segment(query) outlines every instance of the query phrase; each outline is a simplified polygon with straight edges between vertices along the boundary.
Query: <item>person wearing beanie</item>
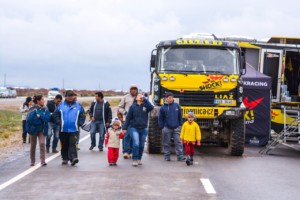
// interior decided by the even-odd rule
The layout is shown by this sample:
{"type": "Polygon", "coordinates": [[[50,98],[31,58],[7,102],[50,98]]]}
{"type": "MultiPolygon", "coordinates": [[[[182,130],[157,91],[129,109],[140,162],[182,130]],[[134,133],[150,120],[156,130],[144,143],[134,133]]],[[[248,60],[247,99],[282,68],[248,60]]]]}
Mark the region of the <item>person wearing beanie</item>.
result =
{"type": "Polygon", "coordinates": [[[67,165],[69,160],[74,167],[79,161],[78,156],[77,142],[78,140],[79,128],[84,124],[86,117],[84,109],[76,100],[76,94],[71,90],[67,90],[66,93],[65,99],[57,108],[52,115],[55,122],[60,128],[59,138],[61,143],[61,149],[62,165],[67,165]]]}
{"type": "Polygon", "coordinates": [[[105,147],[108,147],[108,160],[109,166],[116,166],[119,155],[120,139],[123,139],[124,136],[121,129],[121,122],[118,118],[114,118],[112,121],[111,126],[112,127],[108,128],[105,139],[105,147]]]}
{"type": "Polygon", "coordinates": [[[171,160],[170,155],[171,157],[171,140],[172,136],[174,138],[176,155],[177,155],[177,161],[184,161],[185,159],[183,155],[183,147],[179,137],[180,131],[180,127],[182,124],[182,115],[180,105],[174,102],[173,93],[169,92],[166,92],[165,97],[165,101],[164,105],[160,108],[158,116],[158,124],[160,129],[162,129],[163,147],[164,157],[165,161],[169,161],[171,160]]]}
{"type": "MultiPolygon", "coordinates": [[[[130,107],[133,103],[136,97],[138,92],[138,88],[137,85],[133,85],[135,84],[131,85],[129,89],[129,93],[124,96],[121,100],[119,104],[118,113],[124,116],[122,120],[125,121],[126,119],[126,117],[130,107]]],[[[126,132],[128,133],[124,136],[123,143],[123,156],[126,160],[127,159],[132,157],[132,139],[130,135],[130,132],[126,132]]],[[[129,129],[130,131],[130,128],[129,129]]]]}
{"type": "Polygon", "coordinates": [[[195,144],[197,144],[199,146],[201,145],[200,140],[201,142],[201,132],[199,126],[194,120],[195,116],[193,111],[189,111],[187,115],[187,121],[183,124],[182,129],[180,134],[180,138],[185,147],[186,157],[187,155],[186,162],[186,163],[188,166],[193,165],[193,161],[194,149],[195,144]]]}
{"type": "MultiPolygon", "coordinates": [[[[27,97],[24,103],[20,106],[19,110],[22,115],[22,133],[23,143],[26,143],[27,133],[26,126],[26,122],[29,110],[31,108],[32,104],[32,102],[33,102],[31,97],[27,97]]],[[[30,143],[30,138],[28,142],[30,143]]]]}

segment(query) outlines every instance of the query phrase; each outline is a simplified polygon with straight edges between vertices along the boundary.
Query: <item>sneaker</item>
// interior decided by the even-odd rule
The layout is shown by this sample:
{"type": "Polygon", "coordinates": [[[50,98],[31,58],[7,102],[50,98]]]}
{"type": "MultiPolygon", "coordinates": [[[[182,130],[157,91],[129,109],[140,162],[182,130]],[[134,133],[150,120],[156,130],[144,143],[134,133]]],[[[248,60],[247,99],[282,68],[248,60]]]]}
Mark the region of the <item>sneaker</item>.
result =
{"type": "Polygon", "coordinates": [[[99,151],[103,151],[103,148],[99,148],[99,151]]]}
{"type": "Polygon", "coordinates": [[[128,159],[129,157],[128,153],[124,153],[123,156],[124,159],[128,159]]]}
{"type": "Polygon", "coordinates": [[[89,149],[90,150],[94,150],[92,149],[96,146],[91,146],[89,149]]]}
{"type": "Polygon", "coordinates": [[[55,149],[52,149],[52,153],[57,153],[60,152],[55,149]]]}
{"type": "Polygon", "coordinates": [[[46,166],[48,164],[46,162],[42,162],[41,165],[42,166],[46,166]]]}
{"type": "Polygon", "coordinates": [[[134,160],[132,164],[132,166],[137,167],[138,165],[138,161],[136,160],[134,160]]]}
{"type": "Polygon", "coordinates": [[[177,161],[185,161],[186,159],[186,158],[182,156],[178,156],[177,159],[177,161]]]}
{"type": "Polygon", "coordinates": [[[113,163],[113,166],[117,166],[117,163],[113,163]]]}
{"type": "Polygon", "coordinates": [[[138,165],[142,165],[142,164],[141,160],[137,160],[138,164],[138,165]]]}
{"type": "Polygon", "coordinates": [[[78,158],[76,158],[72,160],[71,165],[74,166],[79,162],[78,158]]]}
{"type": "Polygon", "coordinates": [[[50,153],[49,150],[48,146],[46,149],[46,153],[50,153]]]}
{"type": "Polygon", "coordinates": [[[163,159],[166,161],[171,161],[170,157],[167,156],[163,159]]]}
{"type": "Polygon", "coordinates": [[[114,166],[114,164],[113,163],[109,163],[109,166],[114,166]]]}
{"type": "Polygon", "coordinates": [[[23,140],[23,143],[26,143],[26,140],[23,140]]]}
{"type": "Polygon", "coordinates": [[[35,164],[36,163],[31,163],[30,166],[34,166],[35,164]]]}
{"type": "Polygon", "coordinates": [[[67,165],[68,164],[68,160],[63,160],[62,163],[62,165],[67,165]]]}

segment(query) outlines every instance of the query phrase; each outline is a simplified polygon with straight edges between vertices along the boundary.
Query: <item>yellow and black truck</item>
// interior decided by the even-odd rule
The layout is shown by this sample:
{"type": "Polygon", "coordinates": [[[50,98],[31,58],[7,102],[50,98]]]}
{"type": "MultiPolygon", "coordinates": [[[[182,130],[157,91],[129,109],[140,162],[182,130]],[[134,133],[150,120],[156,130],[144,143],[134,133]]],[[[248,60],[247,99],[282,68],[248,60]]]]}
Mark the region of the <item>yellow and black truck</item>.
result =
{"type": "Polygon", "coordinates": [[[151,99],[155,106],[154,110],[150,115],[149,121],[148,144],[149,153],[161,153],[162,149],[162,135],[161,131],[158,127],[158,112],[160,107],[164,102],[164,94],[167,92],[173,92],[175,101],[181,106],[183,117],[185,118],[188,111],[193,109],[202,133],[202,143],[209,143],[218,144],[228,147],[229,153],[234,156],[241,156],[244,151],[245,128],[244,119],[245,108],[242,103],[243,89],[243,81],[241,76],[245,69],[245,60],[240,48],[236,43],[218,40],[215,36],[188,35],[175,40],[164,41],[160,42],[152,52],[150,64],[151,78],[151,99]]]}

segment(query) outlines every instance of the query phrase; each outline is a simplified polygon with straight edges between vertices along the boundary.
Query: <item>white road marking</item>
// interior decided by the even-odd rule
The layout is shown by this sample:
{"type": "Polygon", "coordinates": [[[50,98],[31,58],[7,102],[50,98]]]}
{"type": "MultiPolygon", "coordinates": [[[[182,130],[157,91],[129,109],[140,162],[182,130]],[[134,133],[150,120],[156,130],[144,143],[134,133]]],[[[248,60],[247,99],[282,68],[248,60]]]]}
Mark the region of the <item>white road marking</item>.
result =
{"type": "Polygon", "coordinates": [[[216,192],[214,188],[209,179],[207,179],[201,178],[200,180],[202,183],[206,191],[206,193],[211,194],[216,194],[216,192]]]}
{"type": "MultiPolygon", "coordinates": [[[[36,170],[41,167],[41,164],[38,164],[34,166],[29,168],[29,169],[23,172],[6,182],[0,185],[0,191],[12,184],[16,182],[24,177],[28,175],[36,170]]],[[[52,160],[61,155],[60,153],[57,153],[53,155],[46,159],[46,163],[50,162],[52,160]]],[[[84,141],[85,140],[90,137],[90,134],[89,134],[84,137],[80,139],[79,143],[84,141]]]]}

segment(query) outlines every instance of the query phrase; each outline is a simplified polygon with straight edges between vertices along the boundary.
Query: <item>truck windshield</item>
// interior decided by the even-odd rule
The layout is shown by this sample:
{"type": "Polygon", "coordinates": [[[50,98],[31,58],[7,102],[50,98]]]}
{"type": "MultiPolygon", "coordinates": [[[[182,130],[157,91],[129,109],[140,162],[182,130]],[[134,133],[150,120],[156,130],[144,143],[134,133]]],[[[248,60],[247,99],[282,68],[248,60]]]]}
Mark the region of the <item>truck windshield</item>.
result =
{"type": "Polygon", "coordinates": [[[167,48],[161,48],[158,54],[159,56],[159,64],[158,69],[160,72],[164,72],[188,73],[206,73],[235,74],[239,74],[239,53],[237,49],[221,48],[213,48],[207,47],[203,48],[179,47],[181,48],[173,47],[169,47],[167,48]]]}

